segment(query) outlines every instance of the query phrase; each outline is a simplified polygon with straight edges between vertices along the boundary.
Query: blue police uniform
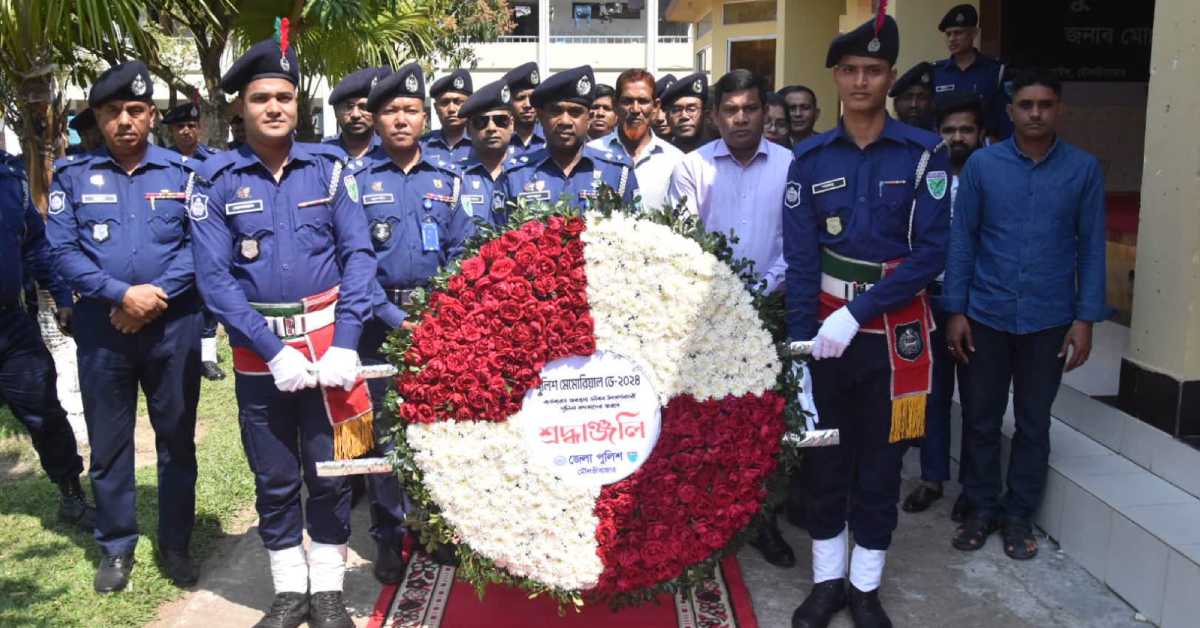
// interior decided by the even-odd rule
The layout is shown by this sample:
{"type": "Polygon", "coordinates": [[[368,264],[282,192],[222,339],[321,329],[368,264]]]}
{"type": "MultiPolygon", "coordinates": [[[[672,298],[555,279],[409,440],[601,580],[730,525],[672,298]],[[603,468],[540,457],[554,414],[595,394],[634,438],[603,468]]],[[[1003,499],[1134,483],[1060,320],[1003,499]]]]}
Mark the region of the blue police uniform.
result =
{"type": "MultiPolygon", "coordinates": [[[[381,79],[391,73],[391,69],[387,67],[371,67],[358,70],[346,76],[333,88],[328,97],[329,104],[335,107],[346,100],[364,98],[368,95],[371,88],[381,79]]],[[[349,150],[342,140],[341,133],[324,139],[321,143],[330,146],[335,146],[350,154],[349,150]]],[[[367,152],[380,145],[380,141],[377,135],[372,133],[367,152]]]]}
{"type": "Polygon", "coordinates": [[[564,196],[571,202],[586,210],[595,204],[601,183],[608,184],[625,203],[632,204],[637,194],[638,184],[633,167],[619,155],[585,146],[579,161],[570,175],[566,175],[552,158],[549,150],[543,150],[511,159],[507,162],[507,170],[498,187],[506,202],[520,201],[554,203],[564,196]]]}
{"type": "Polygon", "coordinates": [[[456,164],[468,157],[471,150],[471,143],[465,132],[453,146],[449,145],[444,136],[443,131],[439,129],[426,134],[420,139],[422,154],[432,161],[452,165],[456,164]]]}
{"type": "Polygon", "coordinates": [[[48,477],[57,484],[80,476],[83,462],[78,454],[74,435],[57,395],[55,365],[44,343],[36,321],[21,307],[23,278],[31,277],[50,292],[59,308],[72,308],[71,291],[52,270],[49,247],[45,235],[45,224],[32,202],[24,166],[19,158],[0,151],[0,258],[6,261],[0,268],[0,397],[29,431],[33,446],[48,477]]]}
{"type": "Polygon", "coordinates": [[[186,196],[194,181],[191,164],[174,152],[149,144],[143,162],[132,174],[126,173],[105,148],[80,156],[69,156],[57,162],[49,202],[49,236],[57,272],[81,298],[75,307],[73,329],[76,340],[85,417],[92,451],[90,472],[97,505],[96,538],[107,556],[131,554],[137,542],[133,442],[138,387],[146,393],[150,418],[156,434],[159,481],[159,545],[166,548],[186,549],[193,525],[196,470],[194,430],[199,389],[200,300],[195,288],[189,226],[186,216],[186,196]],[[152,283],[168,295],[168,309],[135,334],[123,334],[113,327],[108,318],[131,286],[152,283]]]}
{"type": "Polygon", "coordinates": [[[518,157],[527,155],[545,148],[546,142],[544,131],[540,123],[535,124],[532,134],[527,142],[522,139],[518,133],[514,132],[510,141],[513,156],[518,157]]]}
{"type": "MultiPolygon", "coordinates": [[[[340,134],[335,136],[323,139],[321,144],[339,149],[340,150],[348,155],[349,151],[342,140],[342,136],[340,134]]],[[[376,134],[372,134],[368,149],[369,152],[379,146],[381,142],[376,134]]]]}
{"type": "Polygon", "coordinates": [[[940,105],[950,94],[958,92],[973,92],[979,95],[985,111],[985,126],[989,133],[1003,139],[1012,134],[1012,123],[1008,115],[1006,107],[1010,102],[1010,97],[1004,86],[1005,65],[997,60],[976,51],[976,60],[965,70],[959,67],[952,57],[933,63],[933,85],[935,101],[940,105]]]}
{"type": "Polygon", "coordinates": [[[499,225],[506,221],[505,198],[500,186],[507,172],[507,166],[520,162],[512,159],[514,151],[510,149],[504,168],[499,177],[495,179],[473,151],[457,164],[457,170],[462,181],[462,189],[459,202],[469,219],[478,218],[494,225],[499,225]]]}
{"type": "MultiPolygon", "coordinates": [[[[507,84],[514,95],[525,90],[537,88],[542,82],[537,64],[533,62],[528,62],[511,70],[504,75],[501,80],[507,84]]],[[[544,148],[546,143],[545,133],[541,126],[540,122],[534,124],[532,133],[528,141],[523,140],[518,133],[514,132],[510,141],[514,151],[513,156],[519,157],[544,148]]]]}

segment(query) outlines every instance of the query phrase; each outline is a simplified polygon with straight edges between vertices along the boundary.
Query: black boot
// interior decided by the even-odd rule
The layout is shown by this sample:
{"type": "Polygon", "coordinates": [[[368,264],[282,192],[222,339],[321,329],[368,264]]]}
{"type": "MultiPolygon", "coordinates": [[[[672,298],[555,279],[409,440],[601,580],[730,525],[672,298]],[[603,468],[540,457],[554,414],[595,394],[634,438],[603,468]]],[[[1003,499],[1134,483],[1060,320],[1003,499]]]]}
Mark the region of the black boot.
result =
{"type": "Polygon", "coordinates": [[[178,587],[190,587],[198,582],[198,571],[186,548],[178,549],[160,548],[159,555],[160,566],[168,579],[178,587]]]}
{"type": "Polygon", "coordinates": [[[406,565],[400,553],[400,548],[393,548],[390,544],[383,542],[377,542],[377,552],[374,564],[374,575],[381,584],[399,584],[403,579],[406,565]]]}
{"type": "Polygon", "coordinates": [[[354,628],[353,622],[345,608],[341,591],[323,591],[311,594],[310,599],[310,611],[309,628],[354,628]]]}
{"type": "Polygon", "coordinates": [[[796,563],[794,553],[783,537],[774,516],[770,516],[766,522],[761,526],[755,539],[750,542],[751,546],[758,550],[765,560],[772,565],[783,568],[792,568],[796,563]]]}
{"type": "Polygon", "coordinates": [[[435,549],[431,556],[435,563],[444,566],[458,566],[459,562],[456,551],[456,546],[451,544],[439,544],[435,549]]]}
{"type": "Polygon", "coordinates": [[[869,592],[864,592],[859,590],[851,584],[849,588],[848,598],[850,611],[856,628],[892,628],[892,622],[884,610],[879,599],[877,589],[869,592]]]}
{"type": "Polygon", "coordinates": [[[799,607],[793,613],[791,623],[792,628],[826,628],[836,613],[846,607],[847,601],[845,579],[840,578],[815,584],[810,593],[799,607]]]}
{"type": "Polygon", "coordinates": [[[85,532],[93,532],[95,523],[95,509],[87,501],[78,477],[72,477],[57,484],[61,494],[58,518],[61,523],[72,525],[85,532]]]}
{"type": "Polygon", "coordinates": [[[206,379],[212,381],[223,380],[226,376],[224,372],[216,362],[207,361],[202,363],[202,376],[206,379]]]}
{"type": "Polygon", "coordinates": [[[309,618],[309,598],[307,593],[289,592],[282,592],[276,594],[270,608],[266,614],[253,628],[296,628],[309,618]]]}
{"type": "Polygon", "coordinates": [[[134,563],[133,553],[117,555],[107,555],[102,558],[94,578],[94,590],[98,593],[110,593],[120,591],[127,586],[134,563]]]}

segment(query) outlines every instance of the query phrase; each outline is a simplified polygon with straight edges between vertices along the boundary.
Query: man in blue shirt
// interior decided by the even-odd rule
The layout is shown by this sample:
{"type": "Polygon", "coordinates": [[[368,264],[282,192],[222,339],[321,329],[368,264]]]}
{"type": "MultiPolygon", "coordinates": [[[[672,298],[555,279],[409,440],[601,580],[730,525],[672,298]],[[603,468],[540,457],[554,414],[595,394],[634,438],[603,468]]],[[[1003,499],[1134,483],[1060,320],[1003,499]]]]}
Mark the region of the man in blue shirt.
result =
{"type": "Polygon", "coordinates": [[[372,116],[366,108],[366,98],[372,87],[381,79],[391,73],[390,67],[373,67],[359,70],[348,75],[339,82],[329,94],[328,101],[334,109],[339,131],[338,135],[325,139],[321,143],[341,148],[350,159],[358,159],[379,145],[379,138],[374,132],[372,116]]]}
{"type": "Polygon", "coordinates": [[[103,555],[93,583],[97,593],[121,591],[128,583],[138,536],[133,445],[138,389],[145,391],[158,454],[158,549],[168,576],[177,584],[189,587],[198,577],[187,550],[194,521],[194,490],[197,471],[194,432],[200,384],[200,299],[195,287],[189,222],[186,217],[186,199],[193,186],[192,162],[173,152],[148,143],[149,131],[156,116],[151,76],[142,61],[132,61],[107,69],[90,89],[89,100],[106,146],[81,156],[69,156],[57,161],[48,204],[48,234],[57,272],[79,297],[72,326],[77,348],[81,391],[91,450],[90,475],[97,507],[95,534],[103,555]]]}
{"type": "Polygon", "coordinates": [[[311,626],[349,628],[353,625],[341,596],[349,536],[350,490],[344,478],[318,477],[315,463],[365,454],[372,438],[370,402],[359,374],[357,348],[364,324],[370,316],[375,261],[353,177],[344,173],[345,153],[335,147],[293,141],[298,115],[299,63],[293,49],[282,46],[279,40],[267,39],[252,46],[223,76],[220,87],[227,93],[239,92],[247,144],[206,161],[202,168],[203,179],[187,208],[193,226],[198,283],[208,304],[228,330],[233,350],[238,408],[243,443],[255,480],[260,534],[268,553],[276,597],[259,627],[296,626],[308,619],[311,626]],[[305,527],[312,542],[306,558],[303,545],[305,527]],[[301,507],[302,484],[307,493],[307,503],[301,507]]]}
{"type": "Polygon", "coordinates": [[[939,99],[953,92],[969,91],[978,94],[985,107],[985,126],[995,139],[1004,139],[1012,133],[1012,124],[1006,112],[1009,101],[1009,95],[1005,88],[1005,65],[997,60],[982,54],[974,45],[979,32],[978,25],[979,16],[976,8],[969,4],[961,4],[949,9],[939,24],[938,29],[945,35],[950,57],[933,64],[934,98],[939,99]]]}
{"type": "Polygon", "coordinates": [[[1044,74],[1029,71],[1014,78],[1014,102],[1009,108],[1015,127],[1013,138],[973,153],[962,172],[956,200],[943,304],[950,317],[946,335],[951,353],[966,366],[964,443],[971,446],[965,488],[973,513],[953,540],[955,547],[967,551],[980,549],[997,524],[1004,526],[1004,551],[1014,559],[1031,559],[1038,551],[1030,520],[1041,502],[1048,465],[1050,410],[1063,374],[1083,364],[1090,354],[1093,322],[1105,320],[1110,312],[1105,302],[1106,228],[1103,173],[1098,159],[1057,137],[1056,126],[1062,107],[1060,82],[1044,74]],[[1012,385],[1016,431],[1012,444],[1005,497],[1001,500],[1001,425],[1012,385]]]}
{"type": "Polygon", "coordinates": [[[499,226],[506,220],[505,199],[497,188],[505,172],[506,160],[514,153],[510,142],[516,117],[512,107],[511,90],[502,80],[487,85],[474,93],[460,109],[460,115],[468,121],[468,131],[472,146],[469,156],[458,164],[463,186],[460,201],[464,210],[471,219],[478,218],[499,226]]]}
{"type": "Polygon", "coordinates": [[[783,197],[783,239],[788,333],[792,340],[814,340],[811,366],[793,367],[803,386],[799,404],[823,428],[839,428],[841,445],[812,449],[805,455],[801,473],[808,502],[807,523],[813,542],[813,590],[792,616],[792,628],[825,627],[839,610],[848,604],[856,626],[892,626],[877,596],[886,556],[897,521],[901,464],[908,440],[922,435],[931,364],[928,347],[932,317],[925,289],[943,268],[949,224],[948,157],[937,135],[895,121],[886,114],[886,95],[894,80],[899,43],[898,26],[890,16],[882,15],[833,40],[827,56],[843,107],[843,116],[835,129],[809,138],[796,147],[783,197]],[[847,524],[854,537],[854,551],[847,556],[847,524]]]}
{"type": "Polygon", "coordinates": [[[542,148],[546,145],[546,138],[538,120],[538,111],[532,100],[533,91],[542,82],[537,63],[529,62],[517,67],[505,74],[503,78],[510,88],[513,106],[516,116],[516,123],[511,141],[515,148],[514,156],[519,157],[542,148]]]}
{"type": "Polygon", "coordinates": [[[59,487],[61,498],[58,516],[62,522],[74,525],[86,532],[93,532],[95,509],[87,503],[79,478],[83,468],[74,434],[57,396],[55,364],[44,343],[37,323],[22,306],[22,282],[27,275],[51,293],[57,306],[56,319],[63,333],[69,333],[73,302],[71,290],[53,271],[43,221],[32,201],[24,166],[18,157],[0,151],[0,259],[6,260],[0,267],[0,397],[27,429],[46,475],[59,487]]]}
{"type": "Polygon", "coordinates": [[[432,131],[421,138],[422,153],[433,160],[455,165],[469,154],[471,144],[466,132],[466,120],[459,115],[459,110],[473,92],[473,83],[469,72],[464,69],[457,69],[430,85],[429,91],[440,126],[438,130],[432,131]]]}
{"type": "Polygon", "coordinates": [[[565,196],[568,201],[584,209],[594,206],[603,184],[608,185],[625,204],[632,204],[638,192],[638,182],[631,165],[615,154],[586,146],[589,108],[594,94],[594,75],[591,66],[581,66],[553,75],[534,90],[531,101],[538,110],[541,126],[547,130],[547,145],[544,149],[512,159],[503,183],[499,187],[507,202],[547,203],[553,204],[565,196]]]}
{"type": "Polygon", "coordinates": [[[911,68],[897,80],[889,92],[897,118],[902,122],[921,129],[933,130],[934,125],[935,109],[932,87],[933,65],[922,61],[911,68]]]}

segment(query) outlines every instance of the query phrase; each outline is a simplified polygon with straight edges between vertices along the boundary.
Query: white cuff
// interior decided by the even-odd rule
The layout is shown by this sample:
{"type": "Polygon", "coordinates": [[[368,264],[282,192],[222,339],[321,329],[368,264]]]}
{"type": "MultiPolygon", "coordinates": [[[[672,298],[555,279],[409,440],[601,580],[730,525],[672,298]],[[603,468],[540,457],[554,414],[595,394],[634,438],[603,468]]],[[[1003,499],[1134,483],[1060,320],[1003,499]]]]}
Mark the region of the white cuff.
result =
{"type": "Polygon", "coordinates": [[[813,580],[814,584],[831,580],[846,578],[847,568],[848,550],[847,546],[848,534],[844,527],[838,535],[830,539],[812,541],[813,571],[813,580]]]}
{"type": "Polygon", "coordinates": [[[863,592],[870,592],[879,588],[886,560],[886,550],[870,550],[856,545],[853,550],[850,568],[850,580],[854,587],[863,592]]]}
{"type": "Polygon", "coordinates": [[[308,593],[308,566],[302,544],[281,550],[268,550],[275,593],[291,592],[308,593]]]}
{"type": "Polygon", "coordinates": [[[323,591],[342,591],[347,554],[347,544],[336,545],[313,542],[310,547],[309,558],[309,573],[311,594],[323,591]]]}

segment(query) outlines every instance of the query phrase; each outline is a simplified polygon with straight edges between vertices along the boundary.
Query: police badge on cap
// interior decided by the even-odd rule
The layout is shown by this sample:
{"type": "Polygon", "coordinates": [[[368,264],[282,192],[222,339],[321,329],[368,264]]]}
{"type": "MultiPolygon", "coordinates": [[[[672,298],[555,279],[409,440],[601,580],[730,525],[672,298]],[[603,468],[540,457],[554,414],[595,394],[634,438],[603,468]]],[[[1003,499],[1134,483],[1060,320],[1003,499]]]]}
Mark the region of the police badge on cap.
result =
{"type": "Polygon", "coordinates": [[[592,86],[587,76],[584,76],[579,79],[576,86],[576,91],[581,96],[587,96],[591,91],[592,86]]]}
{"type": "Polygon", "coordinates": [[[539,71],[535,68],[529,73],[528,82],[534,86],[540,85],[540,76],[539,71]]]}
{"type": "Polygon", "coordinates": [[[418,80],[415,75],[411,74],[405,79],[405,89],[410,93],[415,93],[418,89],[419,85],[418,80]]]}

